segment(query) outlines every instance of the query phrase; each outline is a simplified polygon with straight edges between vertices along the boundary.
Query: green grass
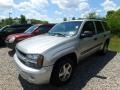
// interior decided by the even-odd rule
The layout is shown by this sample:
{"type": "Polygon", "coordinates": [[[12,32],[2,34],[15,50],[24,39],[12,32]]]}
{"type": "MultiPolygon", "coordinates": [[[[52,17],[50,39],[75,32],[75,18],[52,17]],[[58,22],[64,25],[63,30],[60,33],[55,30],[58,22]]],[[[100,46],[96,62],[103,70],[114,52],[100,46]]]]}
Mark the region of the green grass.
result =
{"type": "Polygon", "coordinates": [[[112,37],[109,45],[109,49],[112,51],[120,52],[120,38],[118,37],[112,37]]]}

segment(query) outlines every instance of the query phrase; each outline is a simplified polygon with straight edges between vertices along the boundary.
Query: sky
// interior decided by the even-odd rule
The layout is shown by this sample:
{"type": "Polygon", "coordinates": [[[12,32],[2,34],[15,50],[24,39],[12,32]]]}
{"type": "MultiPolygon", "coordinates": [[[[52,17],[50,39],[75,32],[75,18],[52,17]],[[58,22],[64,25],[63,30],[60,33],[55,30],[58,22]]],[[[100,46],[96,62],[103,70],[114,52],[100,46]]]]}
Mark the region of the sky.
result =
{"type": "Polygon", "coordinates": [[[120,0],[0,0],[0,19],[4,18],[8,18],[9,17],[9,13],[11,13],[10,16],[14,18],[16,17],[20,17],[21,14],[26,16],[27,19],[33,19],[46,20],[50,22],[56,22],[54,23],[61,22],[62,22],[64,17],[70,18],[73,17],[77,17],[75,18],[83,17],[84,19],[84,16],[91,12],[96,12],[97,15],[101,16],[105,16],[107,11],[112,10],[116,10],[120,8],[120,0]]]}

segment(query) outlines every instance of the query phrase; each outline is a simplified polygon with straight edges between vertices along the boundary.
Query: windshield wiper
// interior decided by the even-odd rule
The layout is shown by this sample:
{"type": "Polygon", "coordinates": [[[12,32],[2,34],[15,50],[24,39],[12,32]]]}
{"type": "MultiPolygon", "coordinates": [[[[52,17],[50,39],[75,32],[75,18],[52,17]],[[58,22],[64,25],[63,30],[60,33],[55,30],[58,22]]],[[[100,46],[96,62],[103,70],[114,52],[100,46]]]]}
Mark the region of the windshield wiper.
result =
{"type": "Polygon", "coordinates": [[[48,33],[51,35],[56,36],[54,35],[64,36],[65,37],[67,35],[60,33],[48,33]]]}

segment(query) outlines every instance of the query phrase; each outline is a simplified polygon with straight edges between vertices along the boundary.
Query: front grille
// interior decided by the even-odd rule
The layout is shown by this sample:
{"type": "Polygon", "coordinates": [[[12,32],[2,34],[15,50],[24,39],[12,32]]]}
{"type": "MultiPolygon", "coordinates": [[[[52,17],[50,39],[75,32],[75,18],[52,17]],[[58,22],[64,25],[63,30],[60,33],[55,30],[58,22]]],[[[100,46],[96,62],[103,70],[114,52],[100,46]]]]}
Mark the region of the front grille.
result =
{"type": "Polygon", "coordinates": [[[40,68],[40,67],[36,65],[33,63],[32,63],[28,60],[26,59],[29,59],[25,56],[28,54],[26,54],[21,51],[17,49],[16,48],[16,53],[18,58],[21,62],[22,63],[27,66],[29,67],[36,68],[36,69],[40,68]]]}
{"type": "Polygon", "coordinates": [[[17,49],[16,48],[16,52],[17,56],[22,63],[25,64],[26,56],[26,54],[21,51],[17,49]]]}
{"type": "Polygon", "coordinates": [[[18,58],[21,62],[22,63],[27,66],[32,67],[36,67],[34,65],[36,64],[31,63],[28,61],[27,60],[26,54],[21,51],[17,49],[16,48],[16,53],[18,58]]]}
{"type": "Polygon", "coordinates": [[[21,55],[25,57],[26,57],[26,54],[17,49],[17,52],[21,55]]]}
{"type": "Polygon", "coordinates": [[[18,57],[19,60],[24,64],[25,64],[25,60],[24,62],[22,59],[18,57]]]}

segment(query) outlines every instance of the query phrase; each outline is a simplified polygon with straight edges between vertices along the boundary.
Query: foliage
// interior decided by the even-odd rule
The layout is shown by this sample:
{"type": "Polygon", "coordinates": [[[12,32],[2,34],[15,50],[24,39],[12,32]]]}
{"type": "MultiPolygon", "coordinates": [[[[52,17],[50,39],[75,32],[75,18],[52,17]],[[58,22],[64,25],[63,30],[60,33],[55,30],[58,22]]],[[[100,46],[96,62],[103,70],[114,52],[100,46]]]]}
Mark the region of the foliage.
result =
{"type": "Polygon", "coordinates": [[[107,16],[108,16],[112,14],[116,12],[113,10],[112,10],[107,12],[107,16]]]}
{"type": "Polygon", "coordinates": [[[112,35],[116,35],[120,37],[120,9],[116,11],[108,11],[106,16],[106,20],[110,28],[110,30],[112,34],[112,35]]]}
{"type": "Polygon", "coordinates": [[[42,23],[47,24],[49,22],[47,21],[43,21],[34,19],[30,19],[32,24],[38,24],[42,23]]]}
{"type": "MultiPolygon", "coordinates": [[[[15,17],[17,18],[10,18],[12,17],[8,18],[2,19],[0,21],[0,28],[7,25],[18,24],[24,24],[28,23],[28,21],[24,15],[21,15],[20,18],[15,17]]],[[[33,19],[29,19],[31,24],[45,24],[49,22],[47,21],[45,21],[33,19]]]]}
{"type": "Polygon", "coordinates": [[[65,17],[64,16],[63,21],[67,21],[67,18],[65,17]]]}
{"type": "Polygon", "coordinates": [[[20,23],[22,24],[26,24],[27,23],[26,18],[24,15],[21,15],[20,18],[20,23]]]}
{"type": "Polygon", "coordinates": [[[94,19],[97,18],[96,12],[93,12],[89,13],[87,16],[86,14],[86,18],[90,19],[94,19]]]}
{"type": "Polygon", "coordinates": [[[0,27],[4,27],[2,26],[13,24],[14,22],[12,18],[5,18],[7,19],[2,19],[0,23],[0,27]]]}
{"type": "Polygon", "coordinates": [[[76,18],[74,17],[72,17],[72,20],[76,20],[76,18]]]}

